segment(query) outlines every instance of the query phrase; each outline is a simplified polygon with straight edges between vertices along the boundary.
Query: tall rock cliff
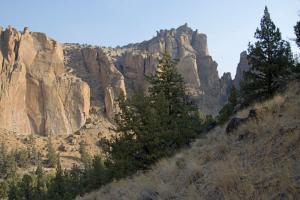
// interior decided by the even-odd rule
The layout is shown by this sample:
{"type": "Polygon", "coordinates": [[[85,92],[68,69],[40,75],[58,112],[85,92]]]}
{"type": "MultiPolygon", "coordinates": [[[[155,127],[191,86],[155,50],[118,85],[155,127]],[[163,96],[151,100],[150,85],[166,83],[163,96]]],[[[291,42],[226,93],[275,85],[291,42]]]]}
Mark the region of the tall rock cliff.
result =
{"type": "Polygon", "coordinates": [[[156,36],[150,40],[117,48],[107,48],[88,45],[70,44],[62,45],[42,33],[30,32],[26,27],[22,33],[9,26],[6,30],[0,29],[0,129],[5,129],[16,133],[25,134],[33,133],[42,135],[61,134],[69,134],[75,132],[84,125],[89,114],[90,105],[99,109],[111,120],[117,108],[114,101],[121,95],[129,96],[139,91],[147,92],[149,85],[145,78],[146,75],[154,74],[161,54],[166,51],[171,54],[173,58],[179,60],[177,67],[183,77],[192,100],[197,104],[202,112],[215,115],[226,101],[232,82],[230,74],[226,72],[220,79],[217,69],[217,64],[209,54],[206,35],[194,31],[185,24],[176,29],[158,31],[156,36]]]}
{"type": "Polygon", "coordinates": [[[228,96],[228,92],[232,84],[231,78],[230,74],[226,74],[220,79],[217,69],[217,64],[208,53],[207,39],[206,35],[192,30],[186,24],[175,29],[158,31],[156,36],[150,40],[117,48],[104,48],[85,45],[67,44],[64,45],[64,52],[67,59],[65,63],[68,67],[72,68],[78,76],[89,82],[94,77],[95,81],[102,81],[100,89],[95,85],[91,84],[92,98],[99,99],[105,104],[105,109],[109,116],[112,116],[112,101],[117,98],[120,93],[131,95],[138,91],[142,91],[146,92],[149,85],[145,79],[145,75],[150,75],[155,73],[159,58],[164,51],[168,52],[174,59],[178,59],[177,68],[183,77],[190,95],[193,100],[199,107],[202,112],[215,115],[226,101],[228,96]],[[104,71],[108,69],[111,76],[103,75],[108,78],[104,80],[101,74],[106,74],[104,71]]]}
{"type": "Polygon", "coordinates": [[[126,89],[123,75],[115,66],[113,62],[111,57],[109,57],[103,48],[85,45],[65,44],[64,46],[65,62],[66,66],[72,71],[74,75],[81,78],[88,83],[91,88],[91,105],[95,107],[100,107],[107,117],[111,119],[114,117],[114,112],[116,109],[115,100],[121,95],[126,96],[126,89]]]}
{"type": "Polygon", "coordinates": [[[243,78],[243,74],[244,72],[249,70],[251,66],[249,65],[247,57],[247,53],[248,52],[244,51],[240,54],[240,60],[236,70],[236,74],[234,80],[234,86],[238,89],[240,89],[240,84],[243,78]]]}
{"type": "Polygon", "coordinates": [[[63,50],[60,44],[54,40],[49,38],[43,33],[30,32],[26,27],[22,33],[9,26],[6,30],[0,29],[0,128],[21,134],[29,134],[33,133],[42,135],[61,134],[69,134],[77,130],[84,124],[86,119],[89,114],[90,100],[90,91],[89,86],[78,78],[67,74],[65,70],[63,50]]]}

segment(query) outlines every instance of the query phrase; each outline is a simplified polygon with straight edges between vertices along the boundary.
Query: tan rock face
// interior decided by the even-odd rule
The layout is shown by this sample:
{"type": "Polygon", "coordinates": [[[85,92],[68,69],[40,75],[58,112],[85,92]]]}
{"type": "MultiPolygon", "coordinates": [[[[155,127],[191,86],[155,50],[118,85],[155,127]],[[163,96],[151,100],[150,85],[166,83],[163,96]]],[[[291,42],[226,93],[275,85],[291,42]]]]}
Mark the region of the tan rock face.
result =
{"type": "Polygon", "coordinates": [[[183,77],[192,99],[199,107],[202,112],[215,115],[226,101],[228,96],[228,91],[232,84],[230,75],[226,75],[222,78],[218,77],[217,64],[208,53],[207,40],[206,35],[194,31],[185,24],[177,29],[165,30],[161,30],[157,32],[157,36],[148,41],[136,44],[132,44],[119,48],[104,48],[80,45],[72,44],[64,44],[64,51],[67,58],[65,65],[75,70],[75,74],[88,82],[91,87],[92,93],[92,98],[98,100],[98,105],[102,105],[108,116],[112,116],[110,111],[113,107],[110,102],[112,97],[116,99],[120,92],[125,93],[130,96],[138,91],[143,91],[146,93],[149,85],[144,76],[154,74],[158,63],[158,60],[162,53],[166,51],[174,58],[179,60],[177,67],[178,71],[183,77]],[[97,82],[102,87],[98,88],[93,82],[97,82]],[[106,90],[109,86],[111,88],[106,90]]]}
{"type": "Polygon", "coordinates": [[[176,29],[157,31],[157,36],[148,41],[143,42],[126,46],[121,49],[126,52],[117,56],[113,53],[117,67],[124,74],[127,91],[133,90],[133,92],[141,89],[145,89],[147,84],[144,78],[144,76],[154,72],[157,64],[157,60],[160,54],[166,51],[175,59],[179,60],[177,67],[178,71],[183,77],[190,95],[193,100],[199,107],[202,112],[215,115],[226,101],[228,96],[227,92],[231,86],[231,77],[227,75],[223,79],[219,77],[217,69],[217,64],[208,53],[207,40],[206,35],[193,30],[185,24],[176,29]],[[149,58],[153,61],[149,62],[149,58]]]}
{"type": "Polygon", "coordinates": [[[225,74],[220,79],[217,70],[217,64],[208,53],[207,39],[205,35],[192,30],[186,24],[176,29],[157,31],[157,36],[148,41],[129,45],[119,48],[104,48],[87,45],[66,44],[62,46],[42,33],[33,33],[27,28],[21,33],[10,27],[5,30],[0,29],[0,128],[24,134],[34,133],[43,135],[56,134],[69,134],[79,129],[84,125],[89,113],[90,106],[99,107],[108,118],[112,120],[117,109],[115,102],[120,95],[130,96],[139,90],[146,93],[149,85],[145,77],[154,74],[161,54],[166,51],[174,58],[179,60],[177,67],[183,77],[192,99],[199,106],[200,110],[207,114],[216,114],[227,99],[229,89],[232,83],[230,74],[225,74]]]}
{"type": "Polygon", "coordinates": [[[68,76],[65,72],[63,52],[61,46],[55,41],[49,38],[44,33],[32,33],[25,27],[23,34],[10,27],[1,33],[0,50],[1,69],[0,76],[0,128],[10,130],[17,133],[26,134],[34,133],[43,135],[56,134],[69,134],[77,130],[84,124],[89,112],[89,86],[78,78],[68,76]]]}
{"type": "Polygon", "coordinates": [[[102,48],[89,46],[84,46],[68,44],[64,45],[65,59],[65,63],[70,69],[74,70],[74,74],[87,82],[91,88],[91,105],[94,106],[100,107],[109,119],[113,119],[115,110],[115,100],[121,95],[126,96],[126,92],[124,78],[122,74],[115,66],[111,58],[106,54],[102,48]]]}

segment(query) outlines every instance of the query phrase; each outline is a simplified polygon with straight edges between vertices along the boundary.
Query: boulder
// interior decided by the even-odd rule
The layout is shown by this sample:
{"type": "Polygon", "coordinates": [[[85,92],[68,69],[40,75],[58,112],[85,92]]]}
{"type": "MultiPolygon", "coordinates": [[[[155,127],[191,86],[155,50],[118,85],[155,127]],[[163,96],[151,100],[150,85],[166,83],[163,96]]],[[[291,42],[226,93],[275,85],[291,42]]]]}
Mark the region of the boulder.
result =
{"type": "Polygon", "coordinates": [[[237,129],[240,125],[245,123],[246,122],[251,119],[257,119],[257,113],[255,109],[250,109],[248,116],[245,118],[241,118],[235,117],[231,119],[227,125],[226,129],[226,133],[228,134],[232,132],[237,129]]]}

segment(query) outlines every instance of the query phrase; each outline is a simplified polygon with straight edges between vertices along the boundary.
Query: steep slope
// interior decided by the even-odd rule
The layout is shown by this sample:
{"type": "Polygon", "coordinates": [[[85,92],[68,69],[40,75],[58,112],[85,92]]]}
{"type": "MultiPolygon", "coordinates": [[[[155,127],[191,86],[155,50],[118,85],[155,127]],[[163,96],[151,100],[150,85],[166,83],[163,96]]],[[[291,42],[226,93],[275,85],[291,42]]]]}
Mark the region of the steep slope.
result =
{"type": "Polygon", "coordinates": [[[103,80],[103,74],[108,75],[101,71],[109,68],[112,74],[116,74],[112,78],[105,80],[100,89],[100,93],[96,85],[90,83],[92,96],[100,96],[100,102],[104,105],[109,116],[111,116],[111,105],[110,101],[118,97],[119,93],[125,93],[125,89],[129,96],[138,91],[147,91],[148,84],[144,76],[154,74],[160,55],[165,51],[171,54],[174,59],[180,59],[177,67],[184,79],[191,97],[198,105],[201,111],[207,114],[216,114],[227,99],[230,88],[232,84],[231,76],[227,72],[220,80],[217,69],[217,64],[208,53],[207,39],[206,35],[192,30],[186,24],[175,29],[167,30],[160,30],[155,37],[150,40],[117,48],[105,48],[74,44],[64,44],[64,51],[66,58],[65,65],[74,69],[76,75],[87,81],[94,79],[103,80]],[[104,90],[107,85],[112,88],[110,92],[104,90]],[[114,80],[117,84],[111,84],[114,80]]]}
{"type": "MultiPolygon", "coordinates": [[[[150,171],[138,174],[131,178],[114,182],[105,186],[97,192],[92,193],[82,198],[76,198],[85,200],[118,199],[129,200],[140,199],[207,199],[211,200],[224,199],[300,199],[300,168],[299,164],[300,158],[300,103],[299,99],[300,93],[300,83],[292,83],[286,93],[278,95],[273,99],[253,106],[257,113],[257,118],[249,121],[227,136],[223,127],[218,127],[203,138],[197,140],[190,149],[184,150],[172,158],[162,160],[150,171]]],[[[238,112],[237,116],[244,117],[248,114],[249,109],[238,112]]]]}
{"type": "Polygon", "coordinates": [[[43,135],[69,134],[75,132],[84,125],[89,113],[89,105],[90,91],[89,86],[78,78],[67,74],[64,67],[64,57],[62,48],[58,42],[48,37],[43,33],[30,32],[26,27],[22,33],[9,26],[6,30],[0,29],[0,128],[20,134],[29,134],[33,133],[43,135]]]}

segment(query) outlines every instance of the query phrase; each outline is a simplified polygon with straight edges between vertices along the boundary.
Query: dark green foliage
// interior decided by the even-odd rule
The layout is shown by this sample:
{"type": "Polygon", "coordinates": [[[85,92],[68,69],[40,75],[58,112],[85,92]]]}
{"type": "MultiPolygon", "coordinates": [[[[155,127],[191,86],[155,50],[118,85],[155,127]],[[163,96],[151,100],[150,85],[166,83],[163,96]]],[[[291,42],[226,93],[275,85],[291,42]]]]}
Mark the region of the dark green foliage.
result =
{"type": "Polygon", "coordinates": [[[2,142],[0,148],[0,172],[1,178],[6,178],[11,171],[11,169],[15,169],[15,161],[14,163],[11,157],[11,153],[8,153],[7,148],[4,143],[5,142],[2,142]]]}
{"type": "Polygon", "coordinates": [[[294,27],[294,31],[296,36],[296,40],[295,40],[298,47],[300,48],[300,21],[298,21],[296,25],[294,27]]]}
{"type": "Polygon", "coordinates": [[[18,167],[22,168],[26,168],[27,167],[31,164],[30,161],[30,154],[28,153],[31,153],[27,150],[23,149],[24,150],[16,151],[15,154],[15,159],[18,165],[18,167]]]}
{"type": "Polygon", "coordinates": [[[271,19],[267,7],[265,9],[263,18],[261,20],[260,28],[257,29],[255,33],[255,38],[258,40],[253,44],[249,44],[248,51],[248,59],[251,66],[251,70],[244,73],[244,80],[241,85],[241,95],[245,104],[251,103],[254,100],[263,100],[272,96],[279,89],[285,86],[287,82],[287,77],[291,72],[291,68],[293,65],[293,59],[289,43],[286,41],[282,40],[280,31],[275,25],[271,19]]]}
{"type": "Polygon", "coordinates": [[[56,151],[53,146],[52,141],[50,136],[48,139],[47,149],[48,153],[47,152],[47,157],[48,161],[47,159],[48,165],[50,167],[55,167],[55,166],[57,163],[57,156],[56,151]]]}
{"type": "Polygon", "coordinates": [[[142,93],[137,93],[130,99],[126,99],[122,96],[118,101],[121,112],[116,115],[117,131],[121,134],[110,141],[106,152],[108,156],[107,165],[113,169],[113,176],[119,178],[133,173],[137,170],[143,170],[148,169],[151,164],[162,157],[170,155],[178,148],[188,144],[196,135],[196,131],[200,125],[200,121],[198,117],[198,110],[189,100],[185,92],[185,86],[182,78],[176,69],[176,61],[172,60],[169,54],[164,54],[157,67],[156,74],[147,78],[151,85],[148,92],[150,95],[146,96],[142,93]]]}
{"type": "Polygon", "coordinates": [[[9,187],[9,186],[6,181],[1,181],[0,184],[0,199],[5,199],[7,197],[8,193],[7,194],[9,187]]]}
{"type": "Polygon", "coordinates": [[[81,160],[85,167],[88,167],[91,163],[91,159],[92,161],[91,157],[88,152],[86,148],[87,146],[85,142],[83,141],[82,141],[78,144],[80,145],[79,147],[79,151],[81,158],[81,160]]]}
{"type": "Polygon", "coordinates": [[[64,175],[64,172],[61,166],[60,159],[58,156],[56,168],[56,173],[55,177],[51,180],[49,189],[48,194],[51,200],[52,199],[64,199],[65,195],[69,195],[66,193],[68,192],[66,187],[64,175]]]}
{"type": "Polygon", "coordinates": [[[235,106],[237,105],[237,92],[235,87],[233,86],[232,86],[229,98],[228,97],[228,101],[219,112],[217,119],[220,124],[224,124],[234,113],[235,106]]]}
{"type": "MultiPolygon", "coordinates": [[[[300,79],[300,62],[299,55],[300,54],[296,55],[295,64],[292,70],[295,76],[295,78],[296,78],[300,79]]],[[[295,41],[298,47],[300,48],[300,22],[299,20],[295,26],[294,25],[294,30],[296,37],[295,41]]]]}
{"type": "Polygon", "coordinates": [[[105,167],[100,156],[95,156],[93,160],[92,168],[91,173],[91,185],[95,187],[93,188],[96,188],[102,185],[107,182],[106,177],[107,179],[106,174],[105,167]]]}
{"type": "Polygon", "coordinates": [[[14,180],[11,184],[10,182],[8,194],[8,199],[11,200],[17,200],[21,199],[19,193],[19,187],[15,181],[14,180]]]}
{"type": "Polygon", "coordinates": [[[46,182],[47,184],[47,179],[44,173],[43,169],[41,165],[38,165],[38,166],[35,172],[36,178],[36,182],[35,195],[35,199],[43,199],[44,197],[45,192],[47,191],[47,187],[46,182]]]}
{"type": "Polygon", "coordinates": [[[41,157],[42,157],[40,152],[38,152],[35,146],[35,145],[32,146],[27,149],[27,150],[29,154],[30,161],[32,165],[40,165],[41,161],[42,161],[41,157]]]}
{"type": "Polygon", "coordinates": [[[23,197],[23,199],[30,200],[32,200],[34,196],[33,187],[34,189],[34,181],[32,176],[28,175],[24,175],[21,182],[20,183],[19,187],[18,185],[19,191],[19,196],[23,197]]]}
{"type": "Polygon", "coordinates": [[[82,168],[75,166],[70,170],[63,170],[61,166],[59,156],[58,158],[56,168],[56,173],[54,176],[45,174],[41,165],[37,167],[36,171],[30,174],[25,174],[22,179],[6,179],[8,180],[0,183],[0,195],[1,199],[7,198],[10,200],[28,199],[33,200],[54,200],[68,200],[75,199],[76,195],[81,195],[90,191],[98,188],[112,180],[112,177],[108,176],[109,175],[109,171],[104,165],[100,157],[96,155],[93,160],[91,165],[87,168],[82,168]]]}
{"type": "Polygon", "coordinates": [[[15,159],[15,155],[12,151],[11,153],[7,154],[6,158],[6,162],[4,164],[3,168],[4,172],[3,170],[4,175],[6,175],[5,179],[6,178],[12,178],[16,176],[17,164],[15,159]]]}

